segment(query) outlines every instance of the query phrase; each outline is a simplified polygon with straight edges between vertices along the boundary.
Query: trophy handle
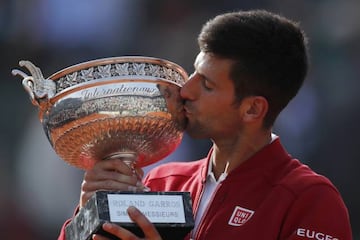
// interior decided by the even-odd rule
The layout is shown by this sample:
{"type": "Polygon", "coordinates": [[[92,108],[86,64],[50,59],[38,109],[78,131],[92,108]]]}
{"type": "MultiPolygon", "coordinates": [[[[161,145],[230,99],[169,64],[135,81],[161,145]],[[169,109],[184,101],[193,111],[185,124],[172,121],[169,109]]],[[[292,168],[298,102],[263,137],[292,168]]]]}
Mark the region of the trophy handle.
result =
{"type": "MultiPolygon", "coordinates": [[[[103,158],[103,160],[118,159],[124,162],[132,171],[137,177],[141,182],[141,177],[135,169],[135,165],[137,158],[137,154],[134,152],[116,152],[103,158]]],[[[142,190],[144,192],[148,192],[151,190],[150,188],[145,186],[142,190]]]]}
{"type": "Polygon", "coordinates": [[[27,68],[31,74],[30,76],[20,70],[16,69],[12,70],[12,73],[14,76],[19,75],[23,78],[22,84],[23,86],[30,96],[31,100],[34,105],[38,106],[43,109],[47,103],[49,99],[53,97],[56,93],[56,84],[53,80],[49,79],[44,79],[43,75],[40,69],[33,64],[29,61],[23,60],[19,62],[19,66],[27,68]],[[45,105],[43,100],[47,100],[46,101],[45,105]]]}

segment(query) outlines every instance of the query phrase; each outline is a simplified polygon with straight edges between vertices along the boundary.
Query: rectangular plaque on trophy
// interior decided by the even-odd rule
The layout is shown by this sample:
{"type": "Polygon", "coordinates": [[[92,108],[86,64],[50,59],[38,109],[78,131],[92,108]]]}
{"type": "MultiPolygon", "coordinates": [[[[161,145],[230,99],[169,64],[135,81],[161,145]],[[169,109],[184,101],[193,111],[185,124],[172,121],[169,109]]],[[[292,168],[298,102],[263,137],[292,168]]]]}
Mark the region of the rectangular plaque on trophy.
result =
{"type": "MultiPolygon", "coordinates": [[[[30,76],[18,69],[13,70],[13,74],[23,77],[22,85],[30,96],[31,102],[39,108],[39,117],[46,135],[57,154],[66,162],[85,171],[92,168],[97,162],[115,158],[125,162],[132,169],[147,166],[164,158],[174,151],[181,141],[187,120],[184,113],[183,102],[180,96],[180,89],[189,77],[184,69],[178,65],[166,60],[142,56],[128,56],[99,59],[78,64],[64,69],[45,79],[40,69],[29,61],[20,61],[19,65],[28,69],[31,74],[30,76]]],[[[182,239],[192,228],[194,224],[189,193],[169,192],[141,192],[131,193],[97,192],[80,211],[67,228],[67,240],[86,240],[93,233],[102,231],[101,226],[105,221],[115,222],[137,234],[143,234],[128,218],[123,206],[135,205],[154,223],[164,239],[182,239]]]]}
{"type": "Polygon", "coordinates": [[[129,206],[133,206],[137,208],[153,223],[164,240],[168,239],[175,240],[181,240],[189,233],[194,226],[194,222],[191,205],[191,199],[188,192],[147,192],[134,194],[133,192],[120,192],[98,191],[93,196],[74,218],[70,224],[66,228],[66,239],[91,240],[92,234],[97,233],[104,235],[112,239],[118,239],[102,230],[102,224],[106,222],[112,222],[131,231],[140,237],[144,237],[142,230],[134,223],[130,219],[126,211],[129,206]]]}

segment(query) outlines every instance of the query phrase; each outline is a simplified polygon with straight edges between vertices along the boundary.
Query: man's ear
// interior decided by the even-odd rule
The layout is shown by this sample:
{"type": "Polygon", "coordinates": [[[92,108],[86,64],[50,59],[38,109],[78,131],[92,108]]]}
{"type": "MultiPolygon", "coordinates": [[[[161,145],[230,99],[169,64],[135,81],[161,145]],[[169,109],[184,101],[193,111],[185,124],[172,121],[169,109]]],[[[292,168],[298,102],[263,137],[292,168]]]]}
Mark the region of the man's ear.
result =
{"type": "Polygon", "coordinates": [[[268,110],[268,102],[265,97],[259,96],[251,96],[244,99],[243,100],[243,107],[244,107],[242,116],[243,120],[243,121],[250,122],[261,120],[262,121],[266,114],[268,110]]]}

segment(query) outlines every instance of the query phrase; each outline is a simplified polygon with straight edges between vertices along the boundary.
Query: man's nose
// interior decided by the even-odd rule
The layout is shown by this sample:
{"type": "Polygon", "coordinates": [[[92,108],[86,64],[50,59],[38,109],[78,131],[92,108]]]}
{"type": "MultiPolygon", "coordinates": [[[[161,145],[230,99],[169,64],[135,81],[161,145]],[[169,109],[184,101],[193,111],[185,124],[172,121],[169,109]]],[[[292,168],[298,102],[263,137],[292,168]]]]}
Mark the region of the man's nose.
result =
{"type": "Polygon", "coordinates": [[[185,83],[180,90],[180,96],[185,100],[193,100],[194,96],[194,92],[195,78],[193,73],[191,76],[190,74],[188,81],[185,82],[185,83]]]}

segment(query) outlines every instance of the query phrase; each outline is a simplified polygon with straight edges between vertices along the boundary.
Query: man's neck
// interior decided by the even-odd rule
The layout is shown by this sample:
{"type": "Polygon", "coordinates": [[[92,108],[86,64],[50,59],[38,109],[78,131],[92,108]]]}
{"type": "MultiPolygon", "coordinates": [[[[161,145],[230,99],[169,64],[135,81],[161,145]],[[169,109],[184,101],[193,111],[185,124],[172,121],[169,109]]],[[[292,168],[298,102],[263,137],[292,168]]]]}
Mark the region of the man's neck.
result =
{"type": "Polygon", "coordinates": [[[227,174],[247,160],[256,153],[271,142],[271,132],[260,135],[256,137],[243,137],[241,140],[240,138],[230,143],[226,143],[223,141],[219,143],[214,141],[212,157],[212,170],[217,180],[222,173],[227,173],[227,174]]]}

